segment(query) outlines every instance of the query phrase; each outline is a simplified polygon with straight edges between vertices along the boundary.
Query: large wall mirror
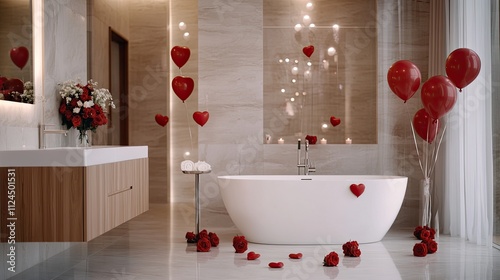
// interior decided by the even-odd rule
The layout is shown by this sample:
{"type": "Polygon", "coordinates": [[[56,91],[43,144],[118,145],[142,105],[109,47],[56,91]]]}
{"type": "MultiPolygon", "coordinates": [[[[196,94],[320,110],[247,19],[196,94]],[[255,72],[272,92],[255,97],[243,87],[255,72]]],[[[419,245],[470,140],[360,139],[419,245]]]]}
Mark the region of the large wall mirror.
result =
{"type": "Polygon", "coordinates": [[[32,21],[31,0],[0,0],[0,10],[2,13],[0,20],[0,100],[28,103],[34,103],[33,81],[32,36],[32,21]]]}
{"type": "Polygon", "coordinates": [[[266,143],[296,143],[298,138],[304,139],[307,135],[316,136],[317,143],[338,144],[371,144],[377,142],[377,30],[376,1],[354,0],[264,0],[264,130],[266,143]]]}

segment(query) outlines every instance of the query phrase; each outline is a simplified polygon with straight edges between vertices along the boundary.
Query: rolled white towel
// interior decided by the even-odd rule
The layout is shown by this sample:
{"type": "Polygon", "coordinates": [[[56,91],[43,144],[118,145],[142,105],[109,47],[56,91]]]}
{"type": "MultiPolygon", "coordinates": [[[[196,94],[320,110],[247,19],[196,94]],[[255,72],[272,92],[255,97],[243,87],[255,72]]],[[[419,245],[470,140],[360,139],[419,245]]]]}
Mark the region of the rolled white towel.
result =
{"type": "Polygon", "coordinates": [[[195,170],[203,172],[206,172],[211,170],[211,168],[210,164],[209,164],[204,161],[199,161],[195,163],[195,170]]]}
{"type": "Polygon", "coordinates": [[[194,171],[195,169],[195,163],[193,161],[189,160],[185,160],[181,162],[181,170],[184,171],[194,171]]]}

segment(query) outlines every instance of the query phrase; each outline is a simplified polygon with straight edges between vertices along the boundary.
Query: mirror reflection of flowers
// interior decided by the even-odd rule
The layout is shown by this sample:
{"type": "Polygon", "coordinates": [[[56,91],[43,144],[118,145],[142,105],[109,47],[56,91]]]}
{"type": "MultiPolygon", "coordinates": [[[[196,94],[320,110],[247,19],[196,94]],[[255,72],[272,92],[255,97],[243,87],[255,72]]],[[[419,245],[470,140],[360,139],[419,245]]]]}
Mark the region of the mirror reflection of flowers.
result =
{"type": "Polygon", "coordinates": [[[97,87],[97,82],[89,80],[87,84],[85,85],[72,81],[67,81],[60,85],[59,93],[62,99],[60,104],[59,111],[61,115],[62,125],[65,125],[69,129],[73,127],[79,130],[81,142],[84,134],[89,130],[95,132],[97,127],[103,125],[107,124],[107,118],[106,113],[108,106],[115,108],[111,94],[108,89],[97,87]]]}
{"type": "Polygon", "coordinates": [[[33,83],[30,81],[28,81],[24,83],[24,88],[23,92],[20,96],[22,100],[22,102],[32,104],[34,103],[34,98],[33,83]]]}

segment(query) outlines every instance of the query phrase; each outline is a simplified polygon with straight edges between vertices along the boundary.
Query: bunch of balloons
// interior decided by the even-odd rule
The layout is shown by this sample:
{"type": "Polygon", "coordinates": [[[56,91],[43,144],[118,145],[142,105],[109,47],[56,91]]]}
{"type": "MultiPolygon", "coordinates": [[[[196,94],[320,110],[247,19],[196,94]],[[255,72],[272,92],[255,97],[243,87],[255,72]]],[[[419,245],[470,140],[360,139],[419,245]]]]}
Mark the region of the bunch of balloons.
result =
{"type": "MultiPolygon", "coordinates": [[[[194,81],[191,77],[185,76],[181,75],[174,77],[171,84],[173,90],[177,97],[184,103],[189,97],[192,93],[194,88],[194,81]]],[[[171,57],[174,63],[181,69],[188,61],[190,57],[190,49],[185,46],[174,46],[170,52],[171,57]]],[[[207,122],[209,118],[209,113],[206,111],[201,112],[197,111],[193,113],[193,118],[196,123],[201,126],[204,126],[207,122]]],[[[155,115],[155,119],[159,125],[164,126],[168,123],[168,117],[160,114],[155,115]]]]}
{"type": "MultiPolygon", "coordinates": [[[[457,98],[457,87],[460,91],[476,79],[480,71],[481,63],[479,56],[472,50],[465,48],[459,48],[450,53],[447,58],[445,67],[447,76],[439,75],[431,77],[422,85],[421,94],[421,100],[424,108],[417,111],[414,116],[412,124],[416,132],[421,138],[429,143],[433,142],[439,128],[439,119],[450,111],[456,102],[457,98]]],[[[389,69],[387,75],[388,85],[395,94],[406,103],[416,92],[419,88],[421,80],[421,75],[419,69],[410,60],[401,60],[394,63],[389,69]]]]}

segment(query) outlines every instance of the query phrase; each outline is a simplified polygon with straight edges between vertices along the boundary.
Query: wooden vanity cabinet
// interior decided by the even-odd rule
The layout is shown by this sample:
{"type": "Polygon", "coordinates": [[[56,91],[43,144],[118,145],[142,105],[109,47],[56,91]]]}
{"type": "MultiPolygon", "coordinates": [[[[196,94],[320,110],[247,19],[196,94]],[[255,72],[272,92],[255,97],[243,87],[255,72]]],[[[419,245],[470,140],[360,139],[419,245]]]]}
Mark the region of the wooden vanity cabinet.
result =
{"type": "Polygon", "coordinates": [[[7,227],[8,223],[15,221],[15,242],[79,242],[88,241],[104,233],[142,213],[149,209],[149,198],[148,161],[147,157],[131,160],[81,167],[0,167],[1,242],[7,242],[10,232],[7,227]],[[8,196],[8,189],[7,182],[9,170],[15,170],[15,215],[9,215],[8,200],[14,198],[8,196]],[[8,219],[13,217],[17,220],[8,219]]]}

